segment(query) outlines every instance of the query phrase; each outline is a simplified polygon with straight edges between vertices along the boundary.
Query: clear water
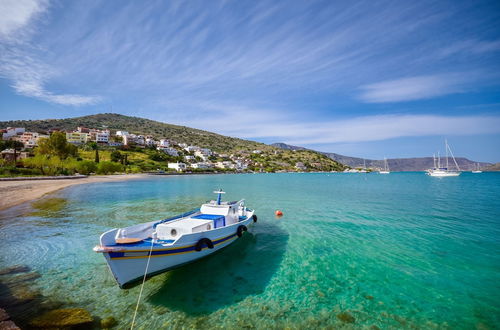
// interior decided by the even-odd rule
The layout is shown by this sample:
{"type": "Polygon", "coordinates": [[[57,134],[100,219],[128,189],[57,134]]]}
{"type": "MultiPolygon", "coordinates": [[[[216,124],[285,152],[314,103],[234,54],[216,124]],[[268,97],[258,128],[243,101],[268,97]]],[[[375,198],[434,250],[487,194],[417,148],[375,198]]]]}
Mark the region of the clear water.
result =
{"type": "Polygon", "coordinates": [[[357,328],[498,328],[500,324],[500,173],[466,174],[454,178],[431,178],[422,173],[360,174],[263,174],[156,177],[147,180],[91,184],[72,187],[51,195],[33,206],[29,204],[0,213],[0,269],[19,264],[29,266],[42,277],[17,283],[13,275],[2,275],[1,300],[21,325],[46,310],[57,307],[84,307],[97,319],[112,316],[119,320],[118,328],[129,327],[140,286],[123,291],[115,284],[101,255],[91,252],[100,234],[108,229],[166,217],[188,210],[213,197],[212,190],[222,187],[228,193],[224,196],[231,201],[244,197],[249,206],[256,209],[259,220],[250,233],[213,256],[151,279],[146,284],[137,322],[139,329],[166,328],[319,328],[343,326],[357,328]],[[276,209],[282,209],[285,215],[278,220],[273,214],[276,209]]]}

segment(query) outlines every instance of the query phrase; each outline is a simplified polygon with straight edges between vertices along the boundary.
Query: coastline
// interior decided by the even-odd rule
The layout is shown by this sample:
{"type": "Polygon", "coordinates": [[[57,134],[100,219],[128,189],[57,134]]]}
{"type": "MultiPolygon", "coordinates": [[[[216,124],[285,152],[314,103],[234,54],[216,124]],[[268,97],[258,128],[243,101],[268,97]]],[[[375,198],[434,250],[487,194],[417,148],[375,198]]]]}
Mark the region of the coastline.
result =
{"type": "Polygon", "coordinates": [[[110,182],[144,178],[148,176],[147,174],[122,174],[118,175],[89,176],[85,178],[71,179],[30,180],[16,181],[0,181],[0,211],[4,210],[17,205],[40,198],[49,193],[74,185],[102,182],[110,182]]]}

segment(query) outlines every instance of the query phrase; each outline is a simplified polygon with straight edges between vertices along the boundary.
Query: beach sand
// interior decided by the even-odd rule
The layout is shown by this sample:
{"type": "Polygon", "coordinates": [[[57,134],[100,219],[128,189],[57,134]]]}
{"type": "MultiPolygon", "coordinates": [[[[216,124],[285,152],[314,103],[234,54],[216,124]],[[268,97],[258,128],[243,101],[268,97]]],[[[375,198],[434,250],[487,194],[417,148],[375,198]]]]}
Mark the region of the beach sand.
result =
{"type": "Polygon", "coordinates": [[[86,178],[78,179],[43,180],[13,181],[4,181],[0,182],[0,210],[2,210],[33,200],[40,198],[46,194],[50,193],[69,186],[90,183],[119,181],[143,178],[147,176],[147,174],[126,174],[122,175],[91,176],[86,178]]]}

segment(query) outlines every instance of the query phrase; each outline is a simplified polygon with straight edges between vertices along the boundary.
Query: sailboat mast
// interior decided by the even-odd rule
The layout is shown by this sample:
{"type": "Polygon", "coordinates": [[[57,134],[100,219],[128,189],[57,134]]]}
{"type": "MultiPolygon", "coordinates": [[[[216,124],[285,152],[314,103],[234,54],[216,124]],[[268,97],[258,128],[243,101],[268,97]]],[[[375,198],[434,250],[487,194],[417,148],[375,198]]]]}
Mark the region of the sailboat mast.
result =
{"type": "Polygon", "coordinates": [[[438,150],[438,168],[441,168],[440,159],[440,153],[438,150]]]}
{"type": "Polygon", "coordinates": [[[447,143],[447,139],[445,139],[445,143],[446,155],[446,167],[448,170],[449,166],[448,155],[448,150],[449,148],[447,143]]]}
{"type": "Polygon", "coordinates": [[[451,155],[455,165],[458,171],[461,171],[452,152],[450,147],[449,147],[447,143],[447,147],[451,155]]]}

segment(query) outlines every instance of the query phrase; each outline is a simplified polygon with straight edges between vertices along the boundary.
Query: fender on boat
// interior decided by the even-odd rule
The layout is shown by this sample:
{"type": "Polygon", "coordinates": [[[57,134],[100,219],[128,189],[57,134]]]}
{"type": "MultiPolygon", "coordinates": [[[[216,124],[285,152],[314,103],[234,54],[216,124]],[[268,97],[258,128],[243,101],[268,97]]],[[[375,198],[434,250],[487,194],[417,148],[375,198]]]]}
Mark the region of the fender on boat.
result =
{"type": "Polygon", "coordinates": [[[254,223],[257,222],[257,217],[254,213],[254,215],[252,215],[252,218],[254,223]]]}
{"type": "Polygon", "coordinates": [[[201,238],[197,243],[195,247],[195,250],[199,252],[202,251],[202,250],[205,244],[209,249],[213,249],[214,247],[214,245],[212,241],[208,238],[201,238]]]}
{"type": "Polygon", "coordinates": [[[238,237],[242,237],[243,233],[243,232],[247,231],[247,227],[244,225],[240,225],[237,229],[237,235],[238,237]]]}

